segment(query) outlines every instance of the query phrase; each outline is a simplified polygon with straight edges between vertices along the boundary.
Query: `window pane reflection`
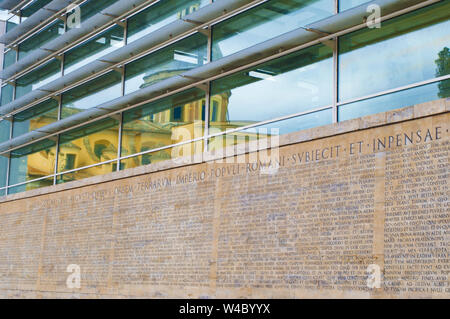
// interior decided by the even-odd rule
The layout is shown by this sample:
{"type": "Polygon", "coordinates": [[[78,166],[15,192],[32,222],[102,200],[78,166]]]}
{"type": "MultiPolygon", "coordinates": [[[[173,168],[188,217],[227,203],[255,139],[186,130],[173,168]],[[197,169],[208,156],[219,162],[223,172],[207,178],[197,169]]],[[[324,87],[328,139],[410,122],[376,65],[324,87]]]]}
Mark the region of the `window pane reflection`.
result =
{"type": "Polygon", "coordinates": [[[13,137],[16,137],[32,131],[57,121],[58,113],[58,103],[56,100],[50,99],[39,104],[29,109],[15,115],[14,114],[13,129],[13,137]]]}
{"type": "Polygon", "coordinates": [[[40,178],[46,176],[52,175],[54,171],[56,155],[56,151],[55,142],[47,139],[34,144],[11,152],[10,176],[9,185],[13,185],[40,178]]]}
{"type": "Polygon", "coordinates": [[[268,138],[274,135],[281,135],[290,133],[314,127],[321,126],[332,123],[332,109],[327,109],[325,110],[316,112],[292,118],[263,125],[210,138],[208,142],[209,151],[215,151],[234,145],[251,142],[259,139],[268,138]]]}
{"type": "Polygon", "coordinates": [[[159,1],[145,10],[128,19],[128,43],[130,43],[172,22],[189,14],[210,3],[209,0],[174,0],[170,1],[159,1]]]}
{"type": "Polygon", "coordinates": [[[334,0],[314,0],[310,1],[298,0],[273,0],[262,4],[248,11],[233,17],[213,27],[213,52],[212,57],[214,61],[220,58],[273,38],[277,36],[307,25],[311,23],[332,15],[334,12],[334,0]]]}
{"type": "Polygon", "coordinates": [[[27,94],[28,93],[39,88],[61,76],[61,62],[56,59],[52,59],[52,60],[39,67],[23,76],[17,79],[16,86],[16,99],[27,94]]]}
{"type": "Polygon", "coordinates": [[[450,2],[443,2],[394,19],[383,22],[382,28],[376,29],[363,29],[340,38],[339,77],[339,100],[344,101],[382,91],[449,74],[450,68],[439,69],[440,56],[448,52],[449,42],[448,33],[443,30],[450,30],[450,21],[447,14],[450,10],[450,2]]]}
{"type": "Polygon", "coordinates": [[[65,74],[69,73],[83,66],[124,45],[123,28],[119,26],[116,26],[104,32],[85,43],[72,49],[65,54],[64,59],[64,70],[65,74]]]}
{"type": "Polygon", "coordinates": [[[423,103],[435,100],[442,98],[446,98],[450,97],[450,80],[448,80],[426,85],[381,96],[345,105],[340,106],[338,110],[338,115],[339,121],[342,121],[377,113],[385,112],[391,110],[423,103]]]}
{"type": "MultiPolygon", "coordinates": [[[[200,137],[204,135],[205,103],[205,95],[203,91],[199,89],[192,89],[158,101],[150,103],[139,108],[125,113],[123,121],[122,150],[122,156],[130,155],[167,146],[200,137]]],[[[135,163],[140,159],[137,158],[124,161],[126,167],[134,167],[140,165],[135,163]]],[[[151,156],[140,156],[143,165],[152,163],[151,156]]],[[[196,152],[202,148],[198,146],[194,151],[196,152]]],[[[166,152],[162,152],[157,156],[163,156],[166,152]]]]}
{"type": "Polygon", "coordinates": [[[165,79],[174,76],[201,65],[207,62],[207,39],[204,35],[198,34],[194,35],[158,51],[126,65],[125,82],[125,94],[141,89],[165,79]]]}
{"type": "Polygon", "coordinates": [[[121,96],[121,79],[122,77],[120,73],[115,71],[112,71],[108,73],[74,88],[62,94],[62,112],[61,117],[65,118],[82,111],[99,105],[105,102],[110,101],[120,96],[121,96]]]}
{"type": "Polygon", "coordinates": [[[212,96],[210,106],[211,127],[218,131],[250,125],[261,121],[273,119],[281,116],[304,112],[322,106],[326,106],[332,104],[332,82],[333,78],[332,57],[332,51],[329,47],[322,45],[317,45],[267,63],[258,67],[212,82],[212,96]]]}
{"type": "MultiPolygon", "coordinates": [[[[117,158],[118,152],[118,137],[119,121],[111,118],[107,118],[81,128],[75,129],[69,132],[61,134],[60,139],[58,159],[58,173],[92,165],[117,158]]],[[[82,176],[86,177],[98,175],[102,172],[98,167],[94,167],[83,170],[83,172],[70,175],[63,175],[62,180],[69,181],[74,176],[82,176]]]]}

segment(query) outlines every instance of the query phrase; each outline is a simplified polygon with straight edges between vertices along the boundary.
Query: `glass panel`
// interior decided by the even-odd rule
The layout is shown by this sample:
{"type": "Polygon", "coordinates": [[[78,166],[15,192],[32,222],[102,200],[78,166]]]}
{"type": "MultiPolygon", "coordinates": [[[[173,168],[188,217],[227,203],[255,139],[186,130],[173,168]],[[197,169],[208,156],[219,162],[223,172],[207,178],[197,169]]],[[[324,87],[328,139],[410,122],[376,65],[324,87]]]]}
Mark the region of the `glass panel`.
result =
{"type": "Polygon", "coordinates": [[[34,181],[29,183],[13,187],[8,188],[8,194],[14,194],[31,190],[49,186],[53,185],[53,177],[48,178],[37,181],[34,181]]]}
{"type": "Polygon", "coordinates": [[[195,11],[201,7],[209,4],[209,0],[174,0],[170,1],[159,1],[145,10],[135,15],[128,19],[128,34],[127,38],[129,43],[146,35],[186,15],[195,11]]]}
{"type": "Polygon", "coordinates": [[[281,135],[290,133],[314,127],[326,125],[332,123],[332,109],[328,109],[316,112],[280,121],[262,125],[252,128],[219,136],[213,137],[208,140],[209,150],[213,151],[221,149],[226,146],[230,146],[255,140],[268,137],[274,134],[281,135]]]}
{"type": "Polygon", "coordinates": [[[5,196],[6,192],[5,194],[5,189],[1,189],[0,192],[0,196],[5,196]]]}
{"type": "Polygon", "coordinates": [[[61,64],[60,60],[52,59],[47,63],[41,66],[21,77],[17,79],[16,86],[16,99],[22,96],[47,84],[61,76],[61,64]]]}
{"type": "Polygon", "coordinates": [[[14,87],[12,85],[8,84],[1,88],[1,105],[5,105],[9,103],[13,100],[14,91],[14,87]]]}
{"type": "Polygon", "coordinates": [[[71,181],[78,180],[90,177],[102,175],[117,171],[117,162],[113,163],[109,163],[89,168],[83,169],[78,171],[62,174],[57,177],[57,183],[59,184],[66,183],[71,181]]]}
{"type": "Polygon", "coordinates": [[[70,50],[65,54],[64,61],[64,70],[65,74],[69,73],[83,66],[124,45],[123,36],[123,28],[119,26],[115,26],[100,34],[87,42],[76,47],[70,50]]]}
{"type": "MultiPolygon", "coordinates": [[[[102,10],[108,7],[116,2],[118,0],[89,0],[84,3],[78,8],[80,8],[81,18],[80,16],[81,21],[80,22],[82,23],[102,10]]],[[[75,11],[76,10],[72,10],[68,15],[68,20],[70,21],[71,20],[71,16],[75,11]]],[[[76,28],[76,23],[72,25],[76,28]]],[[[68,23],[69,28],[72,24],[68,23]]]]}
{"type": "Polygon", "coordinates": [[[35,144],[16,150],[11,153],[11,157],[10,176],[9,185],[13,185],[24,182],[36,179],[53,174],[54,170],[56,154],[55,153],[55,142],[50,140],[43,140],[35,144]]]}
{"type": "Polygon", "coordinates": [[[10,125],[11,125],[10,121],[4,120],[0,120],[0,143],[7,141],[10,137],[10,125]]]}
{"type": "Polygon", "coordinates": [[[52,99],[43,102],[33,107],[15,115],[14,114],[13,131],[13,137],[16,137],[32,131],[57,121],[58,113],[58,102],[52,99]]]}
{"type": "MultiPolygon", "coordinates": [[[[1,120],[0,123],[0,143],[4,142],[8,140],[9,140],[10,134],[10,122],[5,120],[1,120]]],[[[7,163],[8,159],[6,157],[0,156],[0,187],[2,187],[6,185],[6,179],[7,163]]]]}
{"type": "Polygon", "coordinates": [[[367,0],[339,0],[339,12],[345,11],[346,10],[360,5],[366,3],[371,2],[367,0]]]}
{"type": "Polygon", "coordinates": [[[318,107],[332,105],[332,91],[333,73],[332,49],[323,45],[317,45],[261,65],[252,69],[212,82],[212,96],[210,106],[211,127],[216,132],[249,125],[262,121],[310,110],[318,107]]]}
{"type": "Polygon", "coordinates": [[[167,47],[126,65],[125,80],[125,94],[135,91],[165,79],[184,72],[207,62],[207,38],[201,34],[196,34],[167,47]]]}
{"type": "Polygon", "coordinates": [[[99,105],[105,102],[110,101],[120,96],[121,96],[121,79],[122,77],[120,73],[115,71],[112,71],[74,88],[62,94],[62,118],[65,118],[82,111],[99,105]]]}
{"type": "Polygon", "coordinates": [[[134,157],[125,159],[121,161],[121,170],[129,168],[133,168],[139,166],[152,164],[168,160],[191,156],[195,154],[201,154],[204,148],[204,144],[203,140],[195,142],[189,143],[182,145],[161,150],[134,157]]]}
{"type": "Polygon", "coordinates": [[[436,100],[440,98],[445,98],[450,97],[450,80],[448,80],[426,85],[385,95],[345,105],[340,106],[338,114],[339,121],[342,121],[367,115],[376,113],[385,112],[391,110],[436,100]]]}
{"type": "MultiPolygon", "coordinates": [[[[122,156],[124,156],[167,146],[203,136],[204,132],[205,104],[205,95],[203,91],[199,89],[191,89],[186,91],[143,106],[135,110],[132,110],[124,113],[122,143],[122,156]]],[[[126,167],[135,167],[134,165],[126,161],[126,167]]],[[[141,159],[147,164],[151,163],[152,161],[141,159]]]]}
{"type": "Polygon", "coordinates": [[[15,28],[20,22],[20,18],[19,17],[15,15],[11,15],[11,18],[8,19],[6,25],[6,32],[8,32],[15,28]]]}
{"type": "Polygon", "coordinates": [[[272,0],[258,6],[223,22],[213,27],[213,51],[212,55],[213,61],[226,56],[298,28],[332,15],[334,12],[334,0],[313,0],[309,1],[299,0],[272,0]]]}
{"type": "MultiPolygon", "coordinates": [[[[119,122],[111,118],[107,118],[60,135],[60,143],[58,161],[58,172],[63,172],[83,167],[92,165],[117,158],[118,150],[118,136],[119,122]]],[[[91,174],[93,174],[99,170],[97,168],[85,170],[91,174]]]]}
{"type": "Polygon", "coordinates": [[[384,22],[380,29],[363,29],[340,38],[339,77],[339,93],[340,101],[343,101],[398,87],[444,75],[450,72],[449,67],[439,72],[436,71],[439,57],[443,51],[448,50],[449,42],[448,33],[443,30],[450,30],[450,21],[447,16],[450,11],[450,2],[440,3],[397,18],[384,22]]]}
{"type": "Polygon", "coordinates": [[[48,4],[53,0],[35,0],[33,1],[23,9],[21,11],[21,22],[23,22],[29,17],[43,7],[48,4]]]}
{"type": "Polygon", "coordinates": [[[14,64],[16,61],[16,51],[11,49],[4,54],[4,58],[3,67],[5,69],[10,66],[14,64]]]}
{"type": "Polygon", "coordinates": [[[19,60],[25,57],[29,53],[35,49],[40,47],[46,43],[54,39],[60,35],[64,33],[64,22],[58,19],[52,23],[48,26],[23,42],[19,46],[19,60]]]}

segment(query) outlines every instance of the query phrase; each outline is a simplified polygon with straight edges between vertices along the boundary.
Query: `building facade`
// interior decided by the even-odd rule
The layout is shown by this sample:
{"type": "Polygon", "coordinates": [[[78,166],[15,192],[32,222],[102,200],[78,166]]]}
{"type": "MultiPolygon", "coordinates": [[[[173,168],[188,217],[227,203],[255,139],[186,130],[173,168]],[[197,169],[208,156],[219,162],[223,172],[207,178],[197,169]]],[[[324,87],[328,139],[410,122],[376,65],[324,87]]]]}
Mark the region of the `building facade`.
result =
{"type": "Polygon", "coordinates": [[[0,114],[0,297],[67,297],[79,293],[84,297],[286,297],[449,297],[449,190],[450,0],[25,0],[2,0],[0,5],[9,15],[0,43],[4,43],[0,114]],[[65,285],[69,265],[80,265],[82,288],[65,285]]]}
{"type": "Polygon", "coordinates": [[[187,143],[195,153],[222,147],[226,137],[227,143],[244,143],[247,128],[279,127],[282,134],[446,97],[449,93],[448,5],[446,1],[425,2],[421,1],[391,1],[378,7],[388,16],[381,23],[382,27],[360,25],[346,16],[372,14],[365,1],[216,1],[143,1],[128,6],[119,1],[4,1],[3,8],[12,10],[7,23],[7,32],[0,40],[6,45],[1,99],[0,194],[10,194],[169,159],[182,154],[176,149],[187,143]],[[261,57],[246,55],[260,45],[261,57]],[[209,70],[207,78],[189,76],[204,70],[209,70]],[[281,41],[290,37],[290,47],[279,48],[281,41]],[[147,90],[148,94],[135,94],[147,90]]]}

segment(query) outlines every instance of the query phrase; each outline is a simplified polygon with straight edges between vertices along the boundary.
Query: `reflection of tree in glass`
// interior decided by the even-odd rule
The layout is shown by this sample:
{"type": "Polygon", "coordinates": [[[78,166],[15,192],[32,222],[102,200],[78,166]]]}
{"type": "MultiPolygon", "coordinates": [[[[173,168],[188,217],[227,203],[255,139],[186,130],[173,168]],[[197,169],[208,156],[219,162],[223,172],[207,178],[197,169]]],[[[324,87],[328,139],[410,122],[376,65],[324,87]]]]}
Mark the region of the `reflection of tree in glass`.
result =
{"type": "MultiPolygon", "coordinates": [[[[436,73],[436,77],[443,76],[449,74],[450,74],[450,50],[448,47],[444,47],[438,54],[438,58],[435,62],[437,66],[436,73]]],[[[441,82],[440,82],[438,86],[439,90],[438,96],[441,98],[445,98],[450,96],[450,79],[448,79],[441,82]]]]}

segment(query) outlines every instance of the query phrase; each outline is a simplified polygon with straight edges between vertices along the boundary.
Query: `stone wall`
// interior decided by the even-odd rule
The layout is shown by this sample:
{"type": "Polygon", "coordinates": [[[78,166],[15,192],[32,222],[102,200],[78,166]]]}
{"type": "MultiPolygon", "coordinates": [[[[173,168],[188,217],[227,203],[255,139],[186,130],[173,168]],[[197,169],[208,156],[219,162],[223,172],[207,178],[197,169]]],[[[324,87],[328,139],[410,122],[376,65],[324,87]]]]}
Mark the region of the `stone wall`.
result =
{"type": "Polygon", "coordinates": [[[328,297],[343,298],[420,297],[449,298],[450,247],[449,180],[449,145],[450,101],[440,100],[429,103],[282,136],[276,160],[265,160],[264,152],[245,154],[245,149],[234,150],[238,156],[227,158],[228,163],[204,162],[189,165],[171,161],[0,198],[0,297],[60,298],[137,297],[164,298],[315,298],[328,297]],[[67,288],[67,267],[72,264],[80,265],[81,288],[67,288]],[[377,284],[379,270],[380,289],[377,284]]]}

